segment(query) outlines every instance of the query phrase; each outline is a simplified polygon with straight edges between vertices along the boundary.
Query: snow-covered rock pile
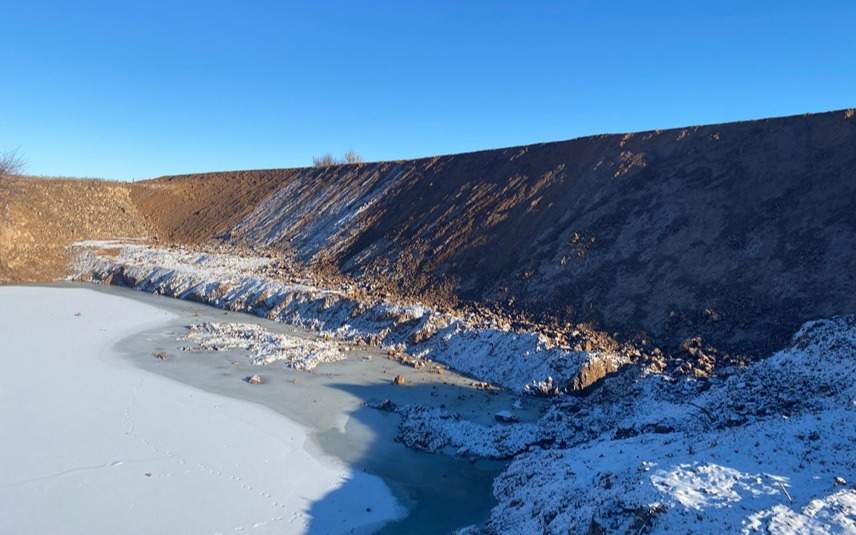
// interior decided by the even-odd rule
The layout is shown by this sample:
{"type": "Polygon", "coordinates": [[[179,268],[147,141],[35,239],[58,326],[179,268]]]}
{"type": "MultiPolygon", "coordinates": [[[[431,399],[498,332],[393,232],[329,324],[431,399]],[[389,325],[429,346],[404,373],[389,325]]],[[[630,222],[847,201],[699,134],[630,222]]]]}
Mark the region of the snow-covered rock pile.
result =
{"type": "Polygon", "coordinates": [[[188,326],[188,333],[179,339],[195,344],[187,350],[204,351],[220,351],[234,349],[241,349],[249,351],[251,363],[259,366],[280,363],[288,367],[301,370],[311,370],[321,363],[339,361],[345,358],[342,352],[335,343],[304,339],[272,332],[258,325],[245,323],[205,322],[188,326]]]}
{"type": "Polygon", "coordinates": [[[419,406],[408,406],[397,409],[402,418],[399,430],[399,439],[406,445],[413,448],[433,452],[447,448],[451,449],[458,455],[502,459],[511,458],[539,441],[542,431],[536,424],[496,425],[484,425],[468,421],[443,408],[419,406]]]}
{"type": "Polygon", "coordinates": [[[478,379],[516,390],[551,377],[559,384],[579,389],[626,364],[628,359],[618,354],[592,351],[575,351],[553,345],[543,335],[533,332],[517,332],[498,326],[475,325],[466,319],[418,305],[402,305],[379,301],[368,303],[334,290],[324,289],[300,282],[284,282],[267,276],[264,269],[272,262],[269,258],[240,255],[200,253],[179,248],[163,249],[134,244],[115,245],[109,255],[103,252],[104,243],[90,244],[86,247],[77,247],[74,278],[127,286],[143,291],[202,302],[226,309],[246,312],[331,335],[343,340],[363,342],[437,361],[478,379]]]}
{"type": "Polygon", "coordinates": [[[720,533],[856,533],[856,395],[856,319],[852,316],[807,323],[795,336],[791,347],[722,379],[699,381],[687,378],[674,385],[659,375],[626,374],[607,381],[597,395],[552,410],[538,425],[554,429],[554,448],[532,448],[517,457],[495,483],[494,489],[498,502],[486,529],[495,533],[641,532],[720,533]]]}
{"type": "Polygon", "coordinates": [[[430,451],[449,448],[461,455],[514,459],[493,485],[498,503],[482,532],[496,533],[856,533],[856,316],[805,323],[788,349],[727,376],[708,380],[684,377],[679,379],[629,366],[584,397],[560,398],[538,422],[485,426],[466,421],[443,409],[423,407],[396,408],[402,419],[399,436],[406,445],[430,451]]]}

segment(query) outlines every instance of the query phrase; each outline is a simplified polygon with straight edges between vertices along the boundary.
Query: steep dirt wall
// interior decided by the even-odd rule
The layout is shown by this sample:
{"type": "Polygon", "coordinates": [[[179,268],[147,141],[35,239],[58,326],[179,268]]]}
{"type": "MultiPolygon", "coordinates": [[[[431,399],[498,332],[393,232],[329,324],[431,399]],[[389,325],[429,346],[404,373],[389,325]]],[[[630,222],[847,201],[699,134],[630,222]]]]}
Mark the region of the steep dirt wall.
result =
{"type": "Polygon", "coordinates": [[[781,344],[804,320],[856,310],[856,119],[850,110],[822,114],[622,135],[606,135],[560,142],[409,161],[297,170],[227,233],[233,241],[295,249],[306,261],[331,262],[348,272],[394,283],[406,291],[430,288],[441,279],[450,280],[461,298],[496,302],[511,308],[554,313],[574,322],[591,322],[626,336],[645,331],[663,343],[675,345],[695,334],[727,349],[761,351],[781,344]]]}
{"type": "Polygon", "coordinates": [[[0,282],[53,280],[66,274],[69,259],[66,247],[75,241],[124,237],[145,237],[149,232],[130,197],[128,188],[125,184],[94,180],[36,179],[27,178],[2,178],[0,182],[0,282]]]}
{"type": "Polygon", "coordinates": [[[459,298],[574,322],[590,322],[624,339],[643,332],[671,348],[696,334],[724,349],[759,353],[782,346],[803,321],[856,311],[856,122],[854,110],[680,129],[588,137],[574,140],[415,160],[316,168],[231,172],[165,177],[131,185],[103,183],[81,185],[57,183],[22,194],[6,184],[6,214],[0,230],[0,277],[43,277],[60,269],[59,245],[74,239],[150,233],[164,242],[202,243],[213,237],[244,245],[264,245],[292,252],[307,263],[332,267],[409,296],[451,290],[459,298]],[[50,259],[38,267],[27,267],[35,257],[50,259]]]}
{"type": "Polygon", "coordinates": [[[148,224],[162,241],[176,243],[192,243],[202,241],[229,229],[294,172],[293,170],[271,170],[267,171],[237,171],[163,177],[159,179],[135,183],[130,188],[131,197],[148,224]]]}

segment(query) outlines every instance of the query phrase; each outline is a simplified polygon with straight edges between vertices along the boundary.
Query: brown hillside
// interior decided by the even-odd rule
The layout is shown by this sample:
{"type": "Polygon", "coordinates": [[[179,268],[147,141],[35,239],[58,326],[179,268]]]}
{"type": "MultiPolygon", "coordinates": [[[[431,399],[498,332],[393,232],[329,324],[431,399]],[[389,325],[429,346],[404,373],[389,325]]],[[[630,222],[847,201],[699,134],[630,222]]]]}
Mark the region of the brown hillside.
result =
{"type": "Polygon", "coordinates": [[[0,266],[0,281],[44,281],[58,278],[66,274],[69,257],[65,248],[77,240],[146,237],[148,231],[129,195],[128,185],[96,180],[6,178],[0,180],[0,266]]]}
{"type": "MultiPolygon", "coordinates": [[[[625,338],[642,332],[673,348],[689,336],[702,335],[709,342],[730,350],[757,352],[778,346],[805,320],[856,311],[856,117],[849,111],[621,135],[602,135],[568,141],[406,161],[286,170],[245,171],[166,177],[129,186],[98,184],[122,200],[108,215],[87,201],[72,209],[83,218],[124,220],[111,230],[94,234],[142,232],[142,220],[162,241],[200,243],[216,236],[236,244],[263,245],[295,252],[304,262],[329,266],[409,295],[435,292],[440,284],[451,285],[459,298],[576,322],[589,322],[625,338]]],[[[23,251],[16,233],[30,233],[30,244],[57,239],[50,230],[35,232],[33,225],[57,230],[71,206],[60,209],[39,208],[47,217],[25,219],[32,223],[4,225],[0,270],[21,272],[32,255],[7,256],[10,250],[23,251]]],[[[19,197],[17,215],[33,209],[22,205],[19,197]]]]}
{"type": "Polygon", "coordinates": [[[590,322],[625,336],[645,332],[671,347],[696,334],[724,347],[755,352],[779,345],[803,320],[856,310],[856,119],[849,110],[821,114],[633,134],[596,136],[576,140],[409,161],[295,170],[278,189],[230,231],[233,241],[295,249],[307,261],[332,262],[348,273],[396,283],[402,291],[429,290],[441,279],[454,280],[459,297],[539,314],[558,314],[568,320],[590,322]]]}
{"type": "Polygon", "coordinates": [[[187,243],[202,241],[229,229],[266,196],[292,174],[293,170],[273,170],[269,171],[239,171],[165,177],[158,179],[135,183],[130,189],[132,199],[160,239],[170,242],[187,243]]]}

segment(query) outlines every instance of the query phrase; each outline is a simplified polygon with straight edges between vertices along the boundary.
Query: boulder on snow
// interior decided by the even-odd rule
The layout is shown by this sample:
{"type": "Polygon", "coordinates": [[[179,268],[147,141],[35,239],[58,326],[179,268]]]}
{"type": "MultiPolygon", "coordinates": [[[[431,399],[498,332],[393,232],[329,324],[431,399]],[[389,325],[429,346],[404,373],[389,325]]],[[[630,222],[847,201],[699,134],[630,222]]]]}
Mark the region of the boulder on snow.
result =
{"type": "Polygon", "coordinates": [[[608,353],[592,354],[585,362],[581,364],[577,372],[571,379],[568,384],[568,392],[581,392],[607,376],[618,371],[621,367],[630,361],[616,354],[608,353]]]}
{"type": "Polygon", "coordinates": [[[130,287],[134,286],[134,282],[127,277],[125,273],[124,267],[120,266],[109,272],[106,277],[103,278],[102,282],[107,285],[110,285],[126,287],[130,287]]]}
{"type": "Polygon", "coordinates": [[[368,406],[378,410],[392,412],[396,411],[396,405],[390,399],[385,399],[381,401],[375,401],[367,403],[367,407],[368,406]]]}

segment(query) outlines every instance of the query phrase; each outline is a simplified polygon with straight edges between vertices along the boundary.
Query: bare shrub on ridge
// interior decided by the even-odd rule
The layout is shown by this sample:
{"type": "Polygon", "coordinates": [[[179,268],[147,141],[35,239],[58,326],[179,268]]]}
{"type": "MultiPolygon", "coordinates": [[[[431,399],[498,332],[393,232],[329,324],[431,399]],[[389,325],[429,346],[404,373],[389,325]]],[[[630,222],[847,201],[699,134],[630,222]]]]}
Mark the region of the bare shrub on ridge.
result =
{"type": "Polygon", "coordinates": [[[364,163],[364,158],[354,151],[349,149],[344,155],[342,159],[338,159],[329,153],[313,157],[313,163],[314,167],[326,167],[338,165],[364,163]]]}
{"type": "Polygon", "coordinates": [[[18,149],[13,149],[0,154],[0,177],[8,177],[20,174],[23,170],[25,165],[25,161],[19,154],[18,149]]]}

